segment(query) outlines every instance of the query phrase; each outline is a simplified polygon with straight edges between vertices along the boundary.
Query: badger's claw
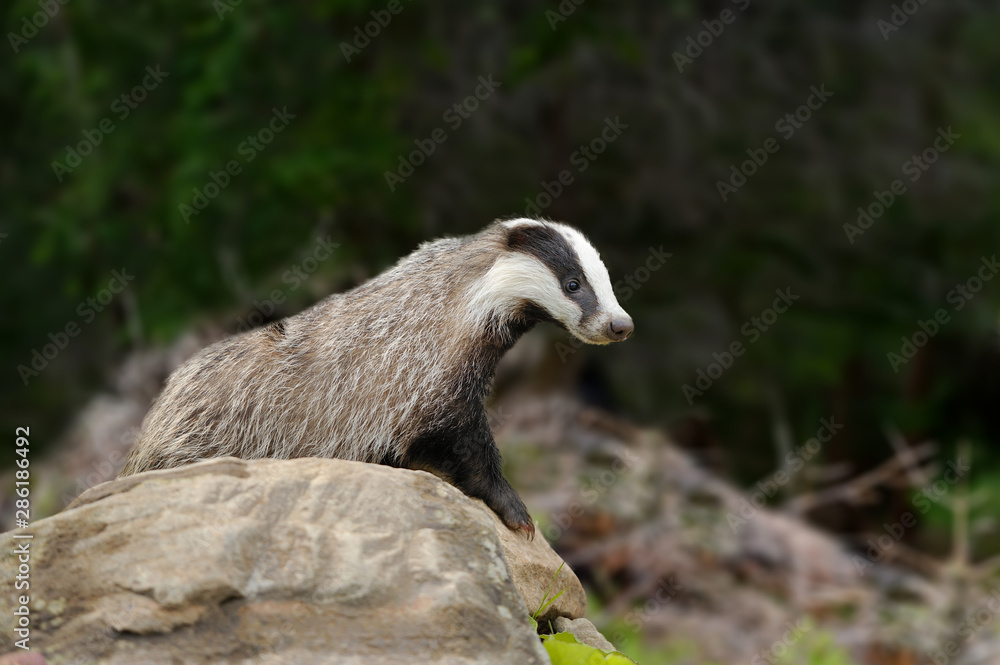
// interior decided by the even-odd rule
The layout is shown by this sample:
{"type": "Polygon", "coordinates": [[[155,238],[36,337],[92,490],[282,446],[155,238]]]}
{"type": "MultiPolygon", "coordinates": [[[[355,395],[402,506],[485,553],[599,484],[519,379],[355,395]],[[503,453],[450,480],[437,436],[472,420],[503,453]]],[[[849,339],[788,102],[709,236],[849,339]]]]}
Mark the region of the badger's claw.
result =
{"type": "Polygon", "coordinates": [[[524,531],[530,540],[533,540],[535,533],[535,526],[525,506],[518,496],[511,490],[511,497],[500,506],[494,507],[494,510],[509,529],[513,531],[524,531]]]}
{"type": "Polygon", "coordinates": [[[519,520],[512,522],[505,519],[503,521],[508,528],[513,531],[523,531],[529,540],[534,540],[536,529],[534,523],[529,519],[523,520],[519,520]]]}

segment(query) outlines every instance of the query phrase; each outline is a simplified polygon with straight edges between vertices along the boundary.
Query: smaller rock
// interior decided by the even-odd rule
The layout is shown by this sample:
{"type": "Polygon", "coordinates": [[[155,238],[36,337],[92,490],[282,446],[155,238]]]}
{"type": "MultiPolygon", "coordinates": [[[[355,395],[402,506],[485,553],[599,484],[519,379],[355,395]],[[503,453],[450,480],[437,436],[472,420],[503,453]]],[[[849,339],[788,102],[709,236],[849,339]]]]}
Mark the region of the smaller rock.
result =
{"type": "Polygon", "coordinates": [[[570,632],[580,643],[605,651],[616,651],[616,649],[597,629],[592,622],[585,618],[568,619],[563,617],[558,617],[553,622],[553,628],[558,632],[570,632]]]}
{"type": "Polygon", "coordinates": [[[528,612],[533,613],[540,607],[548,589],[548,600],[563,590],[562,595],[549,607],[537,617],[539,624],[560,617],[575,619],[584,616],[587,604],[586,594],[577,576],[549,544],[541,533],[537,533],[533,539],[528,539],[522,531],[511,531],[498,516],[481,501],[474,500],[493,521],[512,580],[524,598],[528,612]]]}

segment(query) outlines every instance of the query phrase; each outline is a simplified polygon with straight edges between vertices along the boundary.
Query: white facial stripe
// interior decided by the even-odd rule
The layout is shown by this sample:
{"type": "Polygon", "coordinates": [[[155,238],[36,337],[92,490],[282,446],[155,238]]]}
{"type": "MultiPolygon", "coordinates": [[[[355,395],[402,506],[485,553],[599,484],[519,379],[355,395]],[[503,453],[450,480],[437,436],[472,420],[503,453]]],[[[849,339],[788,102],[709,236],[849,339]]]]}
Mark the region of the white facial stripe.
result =
{"type": "Polygon", "coordinates": [[[606,267],[600,258],[599,254],[582,233],[570,227],[553,222],[552,226],[564,236],[578,256],[586,278],[595,292],[600,309],[612,316],[625,316],[626,314],[618,302],[614,293],[606,267]]]}
{"type": "Polygon", "coordinates": [[[493,316],[502,318],[524,302],[531,302],[542,308],[557,321],[561,322],[575,337],[589,344],[605,344],[611,342],[606,333],[609,322],[616,318],[629,318],[615,297],[608,272],[597,251],[582,233],[571,227],[554,222],[524,218],[499,222],[507,229],[523,226],[544,226],[559,232],[576,255],[585,278],[593,290],[597,301],[598,315],[589,317],[584,325],[579,305],[564,293],[563,288],[550,268],[533,255],[521,252],[503,252],[484,277],[476,282],[474,289],[468,293],[467,310],[470,325],[475,329],[490,321],[493,316]]]}
{"type": "Polygon", "coordinates": [[[569,321],[579,317],[579,310],[576,305],[563,295],[561,287],[552,272],[535,258],[525,254],[517,252],[501,256],[493,265],[484,278],[478,281],[479,289],[470,294],[469,313],[478,321],[487,320],[492,314],[510,310],[524,300],[531,301],[542,307],[558,320],[569,321]]]}

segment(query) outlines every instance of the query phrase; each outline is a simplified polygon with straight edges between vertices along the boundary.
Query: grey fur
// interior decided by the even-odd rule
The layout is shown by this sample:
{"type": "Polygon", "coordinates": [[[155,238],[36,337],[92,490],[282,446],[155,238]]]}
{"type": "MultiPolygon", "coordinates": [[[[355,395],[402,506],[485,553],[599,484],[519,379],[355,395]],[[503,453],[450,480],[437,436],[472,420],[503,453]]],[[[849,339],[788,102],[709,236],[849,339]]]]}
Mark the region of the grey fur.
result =
{"type": "MultiPolygon", "coordinates": [[[[177,466],[212,457],[262,458],[329,457],[428,469],[448,478],[466,492],[484,499],[513,527],[533,531],[523,505],[499,474],[499,457],[485,421],[483,402],[499,357],[537,320],[550,318],[596,343],[593,330],[577,331],[573,320],[567,321],[553,285],[536,301],[508,291],[540,280],[533,274],[519,281],[524,258],[513,259],[507,240],[512,225],[544,223],[521,220],[492,224],[477,235],[428,242],[382,274],[352,290],[329,297],[297,315],[214,344],[192,357],[172,374],[147,415],[121,475],[177,466]],[[473,443],[453,443],[467,437],[473,443]]],[[[617,303],[603,303],[602,315],[627,317],[617,303]]],[[[580,319],[594,316],[594,312],[580,312],[580,319]]]]}

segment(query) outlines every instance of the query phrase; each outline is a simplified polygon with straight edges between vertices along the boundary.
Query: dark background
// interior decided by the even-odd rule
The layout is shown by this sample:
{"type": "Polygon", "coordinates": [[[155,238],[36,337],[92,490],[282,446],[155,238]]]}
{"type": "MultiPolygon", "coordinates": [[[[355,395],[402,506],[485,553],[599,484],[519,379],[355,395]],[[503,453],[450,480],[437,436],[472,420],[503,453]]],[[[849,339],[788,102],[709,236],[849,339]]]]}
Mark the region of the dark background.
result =
{"type": "MultiPolygon", "coordinates": [[[[7,10],[0,73],[0,188],[0,260],[5,272],[0,358],[5,387],[0,409],[7,426],[31,424],[36,455],[60,436],[77,409],[107,382],[109,369],[131,351],[164,343],[205,320],[234,332],[276,288],[287,298],[269,317],[284,316],[372,276],[429,238],[475,232],[495,218],[517,215],[566,169],[573,179],[543,212],[585,230],[601,252],[614,282],[633,275],[660,246],[673,256],[622,302],[636,321],[636,335],[624,345],[576,350],[563,370],[582,397],[639,424],[664,427],[706,465],[748,486],[778,466],[782,444],[802,445],[831,416],[845,427],[822,452],[824,464],[846,463],[855,475],[893,455],[886,431],[897,430],[911,443],[934,440],[942,463],[965,441],[973,452],[973,489],[997,485],[1000,281],[990,281],[958,312],[948,294],[998,252],[1000,133],[1000,15],[994,2],[911,1],[898,29],[886,28],[898,6],[888,2],[582,2],[488,2],[400,3],[401,10],[348,60],[343,49],[388,3],[345,2],[137,3],[70,0],[25,43],[9,42],[40,9],[36,1],[17,1],[7,10]],[[737,340],[747,350],[692,404],[682,392],[737,340]],[[898,178],[906,188],[853,244],[844,229],[898,178]],[[943,307],[949,318],[912,359],[894,370],[889,358],[943,307]],[[403,183],[387,186],[386,175],[440,127],[446,137],[403,183]],[[754,343],[740,329],[771,306],[778,288],[800,296],[754,343]],[[89,322],[77,309],[123,269],[135,279],[89,322]],[[722,196],[717,185],[773,138],[778,146],[737,191],[722,196]],[[19,371],[72,321],[82,330],[35,377],[19,371]],[[574,154],[616,117],[628,127],[582,171],[574,154]],[[249,162],[240,144],[266,127],[276,107],[296,116],[249,162]],[[242,170],[188,221],[182,210],[233,159],[242,170]],[[914,182],[905,165],[949,129],[959,136],[914,182]],[[55,167],[107,118],[115,128],[69,173],[55,167]],[[501,83],[458,127],[447,111],[475,92],[481,76],[501,83]],[[833,94],[790,135],[776,123],[808,101],[814,87],[833,94]],[[156,67],[169,74],[124,116],[119,100],[156,67]],[[287,271],[309,267],[318,236],[340,246],[298,285],[287,271]],[[678,68],[676,54],[720,28],[698,55],[678,68]]],[[[811,518],[847,535],[894,515],[906,496],[884,489],[865,509],[832,505],[811,518]]],[[[945,550],[946,516],[933,513],[919,531],[928,551],[945,550]]],[[[974,558],[995,553],[999,539],[988,528],[975,545],[974,558]]],[[[995,514],[1000,496],[990,494],[976,510],[995,514]]]]}

